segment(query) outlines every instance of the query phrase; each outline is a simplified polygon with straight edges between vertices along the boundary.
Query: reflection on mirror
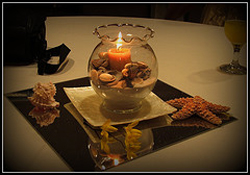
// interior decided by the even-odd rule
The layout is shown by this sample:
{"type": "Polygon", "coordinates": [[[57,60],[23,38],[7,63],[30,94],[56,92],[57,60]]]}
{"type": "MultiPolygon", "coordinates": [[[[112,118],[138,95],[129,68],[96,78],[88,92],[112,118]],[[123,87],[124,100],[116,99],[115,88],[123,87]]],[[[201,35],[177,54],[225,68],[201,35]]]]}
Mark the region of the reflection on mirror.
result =
{"type": "Polygon", "coordinates": [[[55,119],[56,118],[60,116],[60,112],[59,110],[55,108],[44,110],[40,108],[36,107],[35,107],[29,112],[29,116],[31,116],[36,119],[36,123],[40,125],[41,127],[46,126],[47,126],[53,123],[55,119]]]}
{"type": "Polygon", "coordinates": [[[134,122],[130,124],[126,127],[120,128],[118,129],[114,127],[109,125],[109,120],[102,126],[102,130],[100,133],[100,139],[98,140],[89,138],[88,144],[88,148],[92,158],[96,164],[96,168],[100,170],[105,170],[126,162],[150,152],[152,149],[154,144],[153,135],[151,129],[147,129],[141,130],[133,128],[138,124],[138,122],[134,122]]]}

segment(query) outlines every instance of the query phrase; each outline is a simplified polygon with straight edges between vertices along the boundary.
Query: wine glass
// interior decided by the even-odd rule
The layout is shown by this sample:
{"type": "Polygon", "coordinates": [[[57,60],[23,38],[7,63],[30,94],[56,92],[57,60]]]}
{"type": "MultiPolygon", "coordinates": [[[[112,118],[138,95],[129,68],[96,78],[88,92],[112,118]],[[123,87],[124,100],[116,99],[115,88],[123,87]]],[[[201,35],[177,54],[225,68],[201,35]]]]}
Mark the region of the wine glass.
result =
{"type": "Polygon", "coordinates": [[[239,64],[240,52],[242,47],[246,42],[246,26],[245,15],[244,10],[242,10],[236,6],[229,9],[228,12],[227,18],[224,26],[225,34],[228,39],[232,44],[233,48],[233,58],[231,62],[231,63],[223,65],[220,66],[220,70],[227,73],[241,75],[246,74],[247,70],[246,67],[242,66],[239,64]]]}

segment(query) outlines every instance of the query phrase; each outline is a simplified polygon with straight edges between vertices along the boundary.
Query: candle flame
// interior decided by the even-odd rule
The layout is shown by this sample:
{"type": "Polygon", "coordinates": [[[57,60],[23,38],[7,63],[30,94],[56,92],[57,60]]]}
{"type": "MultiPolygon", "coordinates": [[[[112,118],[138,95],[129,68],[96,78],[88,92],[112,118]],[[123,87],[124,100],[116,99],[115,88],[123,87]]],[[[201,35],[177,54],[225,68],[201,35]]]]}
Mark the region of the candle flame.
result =
{"type": "Polygon", "coordinates": [[[120,31],[118,35],[117,46],[118,51],[120,48],[121,48],[123,40],[122,42],[122,35],[120,31]]]}

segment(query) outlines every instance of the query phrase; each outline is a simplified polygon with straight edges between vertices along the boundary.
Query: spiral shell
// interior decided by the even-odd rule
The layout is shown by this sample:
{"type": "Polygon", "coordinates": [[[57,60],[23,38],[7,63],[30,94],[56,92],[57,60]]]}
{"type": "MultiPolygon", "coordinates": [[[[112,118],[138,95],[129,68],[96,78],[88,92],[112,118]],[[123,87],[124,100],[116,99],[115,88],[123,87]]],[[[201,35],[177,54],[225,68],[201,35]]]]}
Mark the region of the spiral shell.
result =
{"type": "Polygon", "coordinates": [[[41,82],[37,83],[33,89],[33,93],[34,92],[32,97],[28,97],[28,98],[32,104],[33,105],[39,108],[45,109],[56,108],[54,107],[59,107],[59,102],[56,102],[54,98],[54,96],[56,93],[56,88],[52,82],[46,83],[39,83],[41,82]]]}

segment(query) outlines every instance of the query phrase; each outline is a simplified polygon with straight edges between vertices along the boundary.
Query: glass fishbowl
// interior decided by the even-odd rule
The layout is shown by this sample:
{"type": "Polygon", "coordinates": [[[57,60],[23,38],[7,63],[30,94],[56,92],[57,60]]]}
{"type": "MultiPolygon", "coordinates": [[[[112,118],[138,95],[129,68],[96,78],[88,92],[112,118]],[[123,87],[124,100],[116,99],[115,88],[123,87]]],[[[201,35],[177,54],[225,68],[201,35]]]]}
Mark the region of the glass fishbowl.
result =
{"type": "Polygon", "coordinates": [[[142,101],[153,89],[157,80],[158,74],[158,66],[156,57],[153,50],[147,42],[151,38],[154,36],[154,32],[151,28],[140,25],[128,24],[111,24],[99,26],[92,33],[102,40],[94,49],[90,57],[88,64],[88,71],[90,78],[90,84],[98,95],[102,97],[103,100],[102,107],[109,111],[121,114],[126,114],[136,112],[141,109],[142,101]]]}

